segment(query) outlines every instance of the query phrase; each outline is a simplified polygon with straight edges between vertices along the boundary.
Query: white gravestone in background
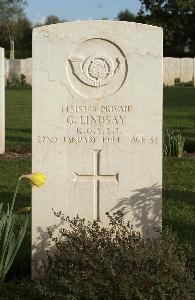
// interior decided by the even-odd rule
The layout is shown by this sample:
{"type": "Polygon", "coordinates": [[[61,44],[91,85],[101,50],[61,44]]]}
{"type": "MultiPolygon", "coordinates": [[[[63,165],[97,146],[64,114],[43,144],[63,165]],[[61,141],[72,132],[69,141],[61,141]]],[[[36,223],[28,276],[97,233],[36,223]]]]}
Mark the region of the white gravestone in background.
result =
{"type": "Polygon", "coordinates": [[[33,189],[32,226],[32,240],[34,260],[38,260],[46,243],[45,235],[47,227],[56,225],[59,221],[53,215],[52,208],[56,211],[61,211],[71,217],[78,215],[89,220],[98,219],[106,224],[105,212],[113,212],[125,206],[125,217],[132,222],[135,229],[141,231],[144,235],[154,227],[161,224],[162,151],[162,28],[127,22],[101,21],[83,21],[81,22],[71,22],[36,28],[33,33],[33,171],[43,171],[46,176],[46,183],[41,189],[33,189]]]}
{"type": "Polygon", "coordinates": [[[26,64],[26,83],[30,84],[31,86],[32,84],[32,58],[27,58],[26,60],[25,58],[26,64]]]}
{"type": "Polygon", "coordinates": [[[9,62],[9,80],[12,81],[15,77],[19,79],[20,80],[23,66],[22,65],[22,60],[20,59],[10,59],[9,62]]]}
{"type": "Polygon", "coordinates": [[[5,71],[4,73],[5,68],[4,49],[2,48],[0,48],[0,154],[3,154],[5,151],[5,71]]]}
{"type": "Polygon", "coordinates": [[[21,75],[22,73],[25,77],[25,82],[30,85],[32,85],[32,58],[28,58],[26,59],[22,59],[21,62],[21,75]]]}
{"type": "Polygon", "coordinates": [[[7,85],[7,81],[9,77],[9,59],[6,59],[5,57],[5,63],[4,67],[5,71],[5,85],[7,85]]]}
{"type": "Polygon", "coordinates": [[[193,58],[181,58],[181,82],[189,82],[193,80],[193,58]]]}
{"type": "Polygon", "coordinates": [[[175,73],[175,59],[171,57],[164,57],[163,62],[163,82],[165,85],[166,86],[172,86],[174,85],[175,73]]]}
{"type": "Polygon", "coordinates": [[[181,73],[181,59],[179,58],[174,58],[175,64],[175,79],[180,79],[181,73]]]}
{"type": "Polygon", "coordinates": [[[193,60],[193,85],[195,88],[195,57],[193,60]]]}

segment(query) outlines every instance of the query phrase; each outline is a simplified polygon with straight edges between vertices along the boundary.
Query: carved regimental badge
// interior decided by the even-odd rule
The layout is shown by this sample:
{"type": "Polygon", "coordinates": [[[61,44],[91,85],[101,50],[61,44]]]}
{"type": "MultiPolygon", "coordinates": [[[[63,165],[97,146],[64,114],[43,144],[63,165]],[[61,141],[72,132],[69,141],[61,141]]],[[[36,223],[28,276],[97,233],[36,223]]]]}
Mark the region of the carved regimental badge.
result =
{"type": "Polygon", "coordinates": [[[124,82],[127,74],[127,64],[125,56],[119,47],[113,43],[109,41],[102,39],[90,39],[80,44],[71,55],[68,61],[67,70],[69,81],[73,89],[77,91],[81,95],[88,98],[103,98],[113,94],[120,89],[124,82]]]}

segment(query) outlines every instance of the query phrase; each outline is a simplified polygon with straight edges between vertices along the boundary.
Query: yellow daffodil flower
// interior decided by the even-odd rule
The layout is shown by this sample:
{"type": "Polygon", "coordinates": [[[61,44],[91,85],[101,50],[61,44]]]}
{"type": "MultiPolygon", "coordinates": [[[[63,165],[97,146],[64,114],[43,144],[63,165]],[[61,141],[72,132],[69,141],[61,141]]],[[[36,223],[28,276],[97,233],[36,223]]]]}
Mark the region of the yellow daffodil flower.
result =
{"type": "Polygon", "coordinates": [[[24,175],[21,176],[20,179],[25,178],[29,179],[30,183],[31,181],[32,186],[34,186],[39,187],[43,185],[45,181],[45,176],[44,174],[40,172],[37,172],[35,173],[24,175]]]}

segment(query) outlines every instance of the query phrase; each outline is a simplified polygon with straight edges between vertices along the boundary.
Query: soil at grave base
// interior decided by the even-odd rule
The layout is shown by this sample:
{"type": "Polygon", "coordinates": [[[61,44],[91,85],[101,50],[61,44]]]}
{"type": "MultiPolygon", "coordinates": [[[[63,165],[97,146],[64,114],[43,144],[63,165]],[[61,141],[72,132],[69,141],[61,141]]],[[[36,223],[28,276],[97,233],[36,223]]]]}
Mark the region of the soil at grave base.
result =
{"type": "Polygon", "coordinates": [[[184,151],[183,153],[183,157],[188,158],[190,158],[195,157],[195,150],[194,152],[190,152],[184,151]]]}
{"type": "MultiPolygon", "coordinates": [[[[6,160],[12,160],[22,158],[30,158],[32,155],[31,151],[27,150],[21,153],[16,151],[7,151],[3,154],[0,155],[0,157],[4,158],[6,160]]],[[[186,158],[194,158],[195,156],[195,150],[194,152],[190,152],[184,151],[183,153],[183,157],[186,158]]]]}
{"type": "Polygon", "coordinates": [[[4,158],[6,160],[12,160],[22,158],[27,158],[31,157],[31,152],[21,153],[10,151],[5,152],[4,154],[0,155],[0,157],[4,158]]]}

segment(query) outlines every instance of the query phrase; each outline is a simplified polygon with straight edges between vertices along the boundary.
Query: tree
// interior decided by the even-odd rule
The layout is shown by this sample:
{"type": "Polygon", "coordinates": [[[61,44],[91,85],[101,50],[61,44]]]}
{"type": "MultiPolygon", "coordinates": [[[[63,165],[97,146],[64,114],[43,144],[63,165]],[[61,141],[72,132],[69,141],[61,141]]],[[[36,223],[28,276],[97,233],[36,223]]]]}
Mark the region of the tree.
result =
{"type": "Polygon", "coordinates": [[[16,24],[19,19],[23,17],[24,17],[24,9],[27,4],[27,0],[0,0],[0,20],[1,24],[4,24],[7,31],[8,37],[9,35],[10,51],[10,59],[14,59],[15,55],[14,54],[14,44],[16,37],[16,24]]]}
{"type": "MultiPolygon", "coordinates": [[[[27,58],[32,57],[32,25],[30,21],[25,17],[23,17],[18,20],[15,24],[15,38],[16,36],[15,40],[15,56],[18,58],[27,58]]],[[[9,37],[7,33],[7,29],[5,24],[4,23],[0,23],[0,47],[6,48],[5,49],[5,55],[8,59],[10,56],[10,50],[9,52],[10,46],[10,42],[9,37]]]]}
{"type": "Polygon", "coordinates": [[[45,21],[44,24],[45,25],[56,24],[62,22],[58,16],[54,15],[50,15],[48,16],[47,16],[45,21]]]}
{"type": "Polygon", "coordinates": [[[131,12],[127,9],[123,11],[121,11],[119,12],[117,18],[118,20],[122,21],[135,22],[136,18],[136,16],[131,12]]]}
{"type": "Polygon", "coordinates": [[[195,56],[195,38],[194,34],[195,30],[195,0],[140,0],[141,4],[141,8],[138,14],[138,18],[142,18],[146,23],[163,27],[164,33],[164,56],[185,56],[186,54],[189,56],[195,56]]]}
{"type": "Polygon", "coordinates": [[[193,12],[195,9],[195,0],[140,0],[141,4],[141,6],[140,13],[142,10],[142,14],[144,11],[153,13],[159,11],[164,10],[162,11],[167,12],[171,13],[176,12],[180,14],[189,14],[189,12],[193,12]]]}
{"type": "Polygon", "coordinates": [[[195,0],[140,0],[141,6],[140,10],[136,16],[127,10],[123,11],[118,14],[118,19],[122,21],[136,22],[149,24],[163,27],[164,35],[164,56],[170,56],[177,57],[188,56],[195,57],[195,34],[194,36],[195,28],[195,0]]]}
{"type": "Polygon", "coordinates": [[[18,59],[19,58],[27,58],[32,57],[32,25],[30,21],[25,17],[23,17],[18,20],[16,24],[16,34],[17,38],[15,44],[16,44],[16,48],[15,53],[18,59]]]}
{"type": "Polygon", "coordinates": [[[60,23],[66,22],[68,21],[64,19],[60,19],[58,16],[54,15],[49,15],[49,17],[48,15],[43,23],[37,23],[33,26],[36,27],[38,27],[48,25],[60,23]]]}

